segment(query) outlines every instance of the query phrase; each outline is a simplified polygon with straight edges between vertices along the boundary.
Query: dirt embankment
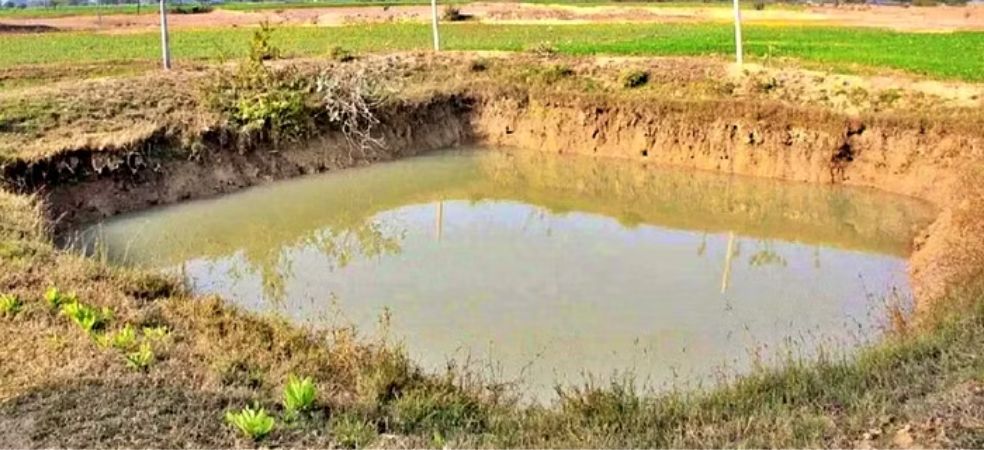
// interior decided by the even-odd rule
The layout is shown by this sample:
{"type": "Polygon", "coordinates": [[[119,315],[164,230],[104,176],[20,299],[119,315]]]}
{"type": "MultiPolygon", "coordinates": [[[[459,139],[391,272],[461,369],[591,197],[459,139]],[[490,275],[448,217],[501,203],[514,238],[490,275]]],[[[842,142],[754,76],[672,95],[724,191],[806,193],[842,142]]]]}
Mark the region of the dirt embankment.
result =
{"type": "Polygon", "coordinates": [[[984,261],[984,220],[972,205],[984,204],[983,174],[979,167],[984,160],[984,134],[962,132],[912,123],[885,121],[875,117],[848,117],[802,109],[743,103],[716,103],[678,107],[587,102],[576,104],[496,98],[480,103],[474,116],[477,139],[491,145],[524,148],[550,153],[629,159],[660,165],[692,168],[724,173],[816,183],[862,186],[929,200],[943,212],[930,228],[916,239],[910,266],[913,289],[918,299],[941,298],[949,288],[981,274],[984,261]]]}

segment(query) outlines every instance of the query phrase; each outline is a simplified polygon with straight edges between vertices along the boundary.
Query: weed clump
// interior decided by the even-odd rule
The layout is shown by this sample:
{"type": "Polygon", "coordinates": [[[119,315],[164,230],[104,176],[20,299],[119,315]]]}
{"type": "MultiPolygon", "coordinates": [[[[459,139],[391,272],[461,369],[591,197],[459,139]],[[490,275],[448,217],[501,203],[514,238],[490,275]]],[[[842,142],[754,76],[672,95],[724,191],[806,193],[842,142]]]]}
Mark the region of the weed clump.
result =
{"type": "Polygon", "coordinates": [[[549,57],[557,55],[559,52],[557,48],[548,42],[540,42],[527,48],[527,52],[531,53],[537,56],[544,57],[549,57]]]}
{"type": "Polygon", "coordinates": [[[621,83],[624,88],[635,88],[643,86],[648,83],[650,75],[646,70],[630,70],[623,73],[621,77],[621,83]]]}
{"type": "Polygon", "coordinates": [[[54,287],[50,287],[44,294],[44,299],[51,309],[58,310],[65,304],[77,302],[77,298],[74,293],[66,294],[54,287]]]}
{"type": "Polygon", "coordinates": [[[468,16],[462,13],[458,7],[449,4],[445,6],[442,16],[443,20],[451,22],[455,22],[467,20],[468,16]]]}
{"type": "Polygon", "coordinates": [[[84,304],[76,300],[62,305],[61,310],[61,314],[67,317],[78,326],[88,335],[105,327],[112,318],[112,311],[108,308],[99,309],[95,307],[84,304]]]}
{"type": "MultiPolygon", "coordinates": [[[[219,72],[214,82],[206,86],[204,91],[206,104],[226,118],[238,133],[238,143],[241,151],[257,142],[271,142],[275,145],[300,139],[309,135],[321,121],[337,128],[352,146],[364,148],[379,141],[371,137],[371,130],[379,122],[374,113],[383,96],[379,85],[374,79],[378,76],[361,70],[327,69],[315,75],[303,73],[293,66],[273,68],[263,62],[279,55],[279,51],[269,43],[271,28],[264,26],[254,34],[249,57],[232,72],[219,72]]],[[[349,60],[353,57],[346,50],[332,50],[335,60],[349,60]]]]}
{"type": "Polygon", "coordinates": [[[15,316],[22,308],[22,303],[15,295],[4,294],[6,295],[0,295],[0,316],[7,318],[15,316]]]}
{"type": "Polygon", "coordinates": [[[328,57],[334,61],[343,62],[349,62],[355,60],[355,54],[350,50],[340,46],[333,46],[328,53],[328,57]]]}
{"type": "Polygon", "coordinates": [[[361,448],[365,447],[374,441],[378,434],[377,427],[372,423],[356,415],[349,413],[344,413],[332,416],[329,422],[329,426],[332,434],[335,440],[341,447],[348,448],[361,448]]]}
{"type": "Polygon", "coordinates": [[[242,433],[246,437],[255,441],[261,440],[272,432],[275,426],[275,419],[267,414],[266,410],[255,405],[252,407],[245,407],[241,411],[237,412],[230,411],[226,413],[225,418],[226,422],[242,433]]]}
{"type": "Polygon", "coordinates": [[[124,357],[128,367],[138,371],[143,371],[150,367],[156,359],[156,356],[149,343],[145,342],[139,345],[138,350],[124,354],[124,357]]]}
{"type": "Polygon", "coordinates": [[[311,129],[308,99],[312,86],[292,69],[276,70],[266,66],[263,61],[276,57],[280,52],[268,42],[272,30],[265,25],[254,33],[249,56],[234,72],[220,72],[213,83],[205,87],[206,104],[229,119],[238,131],[240,147],[244,147],[256,140],[269,141],[276,145],[302,137],[311,129]]]}
{"type": "Polygon", "coordinates": [[[316,388],[312,379],[308,377],[301,379],[293,375],[290,375],[288,382],[284,389],[283,396],[283,404],[287,415],[292,416],[305,412],[310,411],[314,405],[316,394],[316,388]]]}
{"type": "Polygon", "coordinates": [[[103,347],[110,347],[122,351],[128,351],[134,348],[137,342],[137,337],[135,332],[131,325],[127,324],[121,329],[114,333],[107,333],[100,337],[98,341],[103,347]]]}

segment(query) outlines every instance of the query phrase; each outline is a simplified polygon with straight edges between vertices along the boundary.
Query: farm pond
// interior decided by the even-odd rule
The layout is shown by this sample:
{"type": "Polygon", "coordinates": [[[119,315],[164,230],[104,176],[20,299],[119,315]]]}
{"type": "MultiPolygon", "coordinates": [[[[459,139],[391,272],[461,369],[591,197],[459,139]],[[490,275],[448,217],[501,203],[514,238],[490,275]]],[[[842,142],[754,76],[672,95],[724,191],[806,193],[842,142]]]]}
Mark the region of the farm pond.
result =
{"type": "Polygon", "coordinates": [[[907,259],[914,234],[932,218],[932,208],[921,202],[868,189],[802,184],[653,167],[637,161],[611,161],[500,149],[474,148],[448,151],[274,183],[215,198],[182,203],[119,216],[77,230],[72,245],[117,264],[142,267],[180,275],[197,294],[216,294],[250,311],[280,315],[296,323],[316,327],[353,326],[363,334],[384,333],[426,369],[438,371],[452,361],[501,380],[517,381],[535,398],[550,397],[554,386],[630,375],[637,385],[657,388],[706,383],[793,355],[809,357],[821,351],[846,352],[879,336],[888,327],[888,308],[908,308],[907,259]]]}

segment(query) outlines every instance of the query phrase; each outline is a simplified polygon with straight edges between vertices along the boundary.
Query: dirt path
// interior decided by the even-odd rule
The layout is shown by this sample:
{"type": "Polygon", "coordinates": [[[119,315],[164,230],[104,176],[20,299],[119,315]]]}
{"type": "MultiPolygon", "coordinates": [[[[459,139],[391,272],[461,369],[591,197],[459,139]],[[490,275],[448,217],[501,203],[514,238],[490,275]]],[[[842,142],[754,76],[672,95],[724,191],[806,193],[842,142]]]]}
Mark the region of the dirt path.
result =
{"type": "MultiPolygon", "coordinates": [[[[749,23],[793,25],[813,24],[887,28],[904,31],[945,32],[960,30],[984,30],[984,6],[946,7],[930,7],[926,8],[860,5],[847,7],[818,6],[800,9],[775,8],[758,11],[750,10],[742,13],[749,23]]],[[[626,22],[657,23],[727,21],[731,19],[731,9],[722,7],[607,6],[573,6],[506,3],[473,3],[461,7],[461,11],[476,20],[491,23],[526,23],[556,24],[626,22]]],[[[354,23],[370,23],[404,21],[424,21],[429,18],[429,6],[376,6],[370,7],[341,7],[311,8],[242,12],[219,9],[206,14],[174,14],[169,18],[173,27],[251,26],[267,20],[274,24],[297,25],[336,26],[354,23]]],[[[145,31],[157,25],[157,17],[152,14],[142,15],[119,15],[24,19],[4,19],[0,32],[14,32],[22,26],[48,27],[64,30],[94,30],[145,31]]]]}

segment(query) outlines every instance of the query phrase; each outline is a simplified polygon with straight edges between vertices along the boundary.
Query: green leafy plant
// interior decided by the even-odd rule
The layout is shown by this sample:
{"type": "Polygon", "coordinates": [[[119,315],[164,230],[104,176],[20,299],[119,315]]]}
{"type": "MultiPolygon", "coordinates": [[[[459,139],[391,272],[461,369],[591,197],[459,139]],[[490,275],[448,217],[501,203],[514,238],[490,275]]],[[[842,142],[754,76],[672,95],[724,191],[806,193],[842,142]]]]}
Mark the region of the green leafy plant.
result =
{"type": "Polygon", "coordinates": [[[142,329],[144,338],[153,341],[158,341],[163,339],[167,337],[168,333],[167,327],[163,326],[157,326],[155,327],[145,327],[142,329]]]}
{"type": "Polygon", "coordinates": [[[125,354],[125,359],[129,368],[137,370],[145,370],[155,361],[155,355],[149,343],[143,342],[136,351],[125,354]]]}
{"type": "Polygon", "coordinates": [[[112,319],[112,311],[108,308],[98,309],[75,300],[69,303],[64,303],[61,308],[61,313],[66,316],[75,323],[87,333],[91,333],[103,328],[112,319]]]}
{"type": "Polygon", "coordinates": [[[21,301],[15,295],[0,295],[0,316],[7,317],[12,317],[18,313],[23,306],[21,301]]]}
{"type": "Polygon", "coordinates": [[[274,429],[275,423],[275,419],[267,414],[264,409],[255,405],[252,407],[246,407],[238,412],[228,411],[225,416],[226,422],[238,430],[245,436],[255,441],[262,439],[270,433],[274,429]]]}
{"type": "Polygon", "coordinates": [[[255,140],[267,140],[277,144],[302,137],[310,130],[312,117],[308,103],[312,92],[312,82],[300,76],[294,68],[272,69],[264,64],[265,60],[274,59],[280,52],[269,43],[270,27],[264,26],[254,34],[249,57],[233,71],[220,70],[204,88],[205,101],[210,107],[223,115],[238,129],[241,145],[248,144],[255,140]]]}
{"type": "Polygon", "coordinates": [[[283,396],[283,404],[288,414],[296,414],[302,412],[308,411],[313,407],[316,395],[316,388],[313,381],[309,376],[302,379],[290,374],[288,382],[284,389],[283,396]]]}
{"type": "Polygon", "coordinates": [[[106,334],[101,343],[105,346],[109,346],[122,351],[126,351],[130,350],[135,346],[137,341],[134,329],[128,324],[115,333],[110,333],[106,334]]]}
{"type": "Polygon", "coordinates": [[[44,298],[49,306],[53,309],[57,310],[61,308],[63,305],[77,302],[77,297],[74,293],[66,294],[54,287],[50,287],[44,294],[44,298]]]}

